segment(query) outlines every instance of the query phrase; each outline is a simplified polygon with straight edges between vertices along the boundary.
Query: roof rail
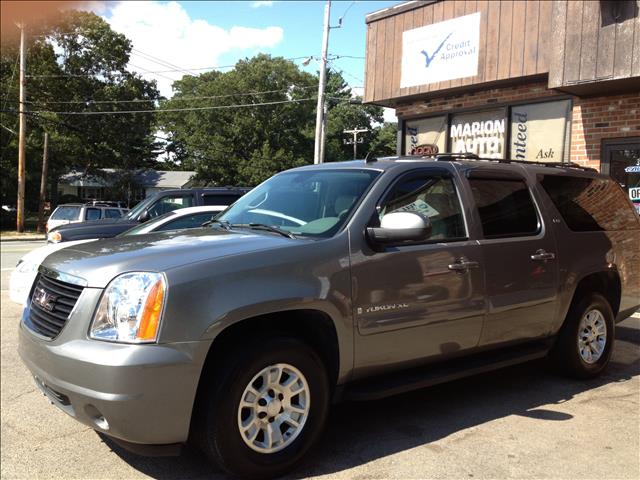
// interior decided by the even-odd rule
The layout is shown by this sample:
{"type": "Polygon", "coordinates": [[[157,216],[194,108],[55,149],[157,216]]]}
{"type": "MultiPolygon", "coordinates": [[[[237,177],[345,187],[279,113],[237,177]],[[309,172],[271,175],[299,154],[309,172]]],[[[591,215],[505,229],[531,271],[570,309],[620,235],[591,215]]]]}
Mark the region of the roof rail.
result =
{"type": "Polygon", "coordinates": [[[573,162],[545,162],[522,160],[516,160],[485,157],[481,157],[473,153],[443,153],[432,156],[426,156],[422,158],[433,158],[437,161],[448,161],[458,159],[465,160],[484,161],[508,164],[514,164],[533,165],[557,168],[571,168],[585,171],[598,172],[596,168],[582,166],[573,162]]]}

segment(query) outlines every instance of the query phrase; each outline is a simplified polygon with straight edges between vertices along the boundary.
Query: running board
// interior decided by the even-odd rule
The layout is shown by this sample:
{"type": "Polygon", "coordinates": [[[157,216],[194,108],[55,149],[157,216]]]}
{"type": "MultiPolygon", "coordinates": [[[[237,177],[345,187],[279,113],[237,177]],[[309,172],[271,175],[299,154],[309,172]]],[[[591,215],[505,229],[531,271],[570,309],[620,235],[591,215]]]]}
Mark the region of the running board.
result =
{"type": "Polygon", "coordinates": [[[403,371],[399,371],[354,382],[345,386],[341,399],[355,401],[374,400],[463,378],[542,358],[547,355],[552,345],[551,341],[545,340],[472,355],[403,371]]]}

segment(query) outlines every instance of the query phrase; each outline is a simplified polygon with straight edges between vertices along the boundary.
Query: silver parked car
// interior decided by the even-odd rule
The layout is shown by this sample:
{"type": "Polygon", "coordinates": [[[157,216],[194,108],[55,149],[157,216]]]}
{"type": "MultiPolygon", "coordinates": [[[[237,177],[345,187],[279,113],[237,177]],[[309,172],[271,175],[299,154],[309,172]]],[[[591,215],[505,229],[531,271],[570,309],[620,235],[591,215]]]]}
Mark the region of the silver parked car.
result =
{"type": "Polygon", "coordinates": [[[606,176],[569,164],[529,164],[449,154],[424,159],[408,157],[307,166],[278,174],[252,190],[214,220],[209,229],[148,234],[77,245],[51,254],[43,263],[20,324],[19,352],[41,389],[58,408],[132,450],[174,453],[190,439],[226,471],[248,478],[274,477],[288,471],[305,455],[320,435],[332,400],[377,398],[546,356],[556,368],[579,378],[595,377],[607,367],[613,349],[616,323],[633,313],[640,304],[640,219],[619,186],[606,176]]]}

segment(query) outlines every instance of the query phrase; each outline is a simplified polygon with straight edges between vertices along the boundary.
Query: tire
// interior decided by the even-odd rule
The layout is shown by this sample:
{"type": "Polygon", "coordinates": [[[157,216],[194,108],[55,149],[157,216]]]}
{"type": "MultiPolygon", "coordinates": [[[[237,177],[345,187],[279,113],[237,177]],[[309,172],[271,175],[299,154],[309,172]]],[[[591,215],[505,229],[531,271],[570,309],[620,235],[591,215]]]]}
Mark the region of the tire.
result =
{"type": "Polygon", "coordinates": [[[273,478],[288,472],[300,461],[322,432],[329,408],[330,388],[325,366],[315,351],[304,343],[296,339],[280,337],[257,341],[231,350],[229,355],[224,358],[224,364],[207,384],[203,401],[199,403],[198,421],[196,437],[200,447],[211,460],[227,472],[243,478],[258,479],[273,478]],[[277,440],[275,425],[280,424],[281,442],[273,441],[270,447],[267,431],[274,432],[273,439],[277,440]],[[241,426],[251,425],[246,437],[256,436],[254,440],[242,438],[241,426]],[[240,408],[241,399],[249,401],[251,408],[240,408]],[[284,418],[300,421],[297,429],[284,418]],[[292,397],[292,392],[302,388],[302,392],[292,397]],[[271,376],[271,383],[266,383],[267,375],[271,376]],[[290,387],[283,386],[290,381],[290,387]],[[300,414],[306,408],[306,415],[300,414]],[[251,391],[261,395],[256,397],[251,391]],[[278,376],[278,382],[272,382],[278,376]]]}
{"type": "Polygon", "coordinates": [[[615,331],[614,315],[608,302],[601,294],[591,293],[575,299],[572,304],[551,353],[551,358],[554,367],[569,376],[582,379],[592,378],[601,374],[608,364],[613,350],[615,331]],[[604,336],[597,333],[604,332],[604,336]]]}

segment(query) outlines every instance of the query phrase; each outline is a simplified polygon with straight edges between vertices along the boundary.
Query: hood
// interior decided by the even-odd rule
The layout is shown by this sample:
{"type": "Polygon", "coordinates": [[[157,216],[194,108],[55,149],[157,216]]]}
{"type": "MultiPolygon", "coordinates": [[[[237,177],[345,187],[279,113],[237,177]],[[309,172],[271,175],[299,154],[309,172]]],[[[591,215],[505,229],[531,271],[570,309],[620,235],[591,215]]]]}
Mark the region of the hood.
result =
{"type": "Polygon", "coordinates": [[[21,258],[21,262],[27,262],[39,265],[47,256],[56,251],[66,248],[84,243],[96,241],[92,239],[84,239],[86,240],[81,240],[50,244],[45,245],[29,252],[21,258]]]}
{"type": "Polygon", "coordinates": [[[209,228],[167,232],[163,232],[106,239],[75,245],[52,253],[43,261],[42,266],[55,271],[83,279],[88,287],[103,288],[119,273],[134,271],[152,271],[159,272],[190,263],[205,261],[228,256],[276,248],[305,240],[294,240],[268,233],[258,233],[250,231],[226,231],[209,228]]]}

